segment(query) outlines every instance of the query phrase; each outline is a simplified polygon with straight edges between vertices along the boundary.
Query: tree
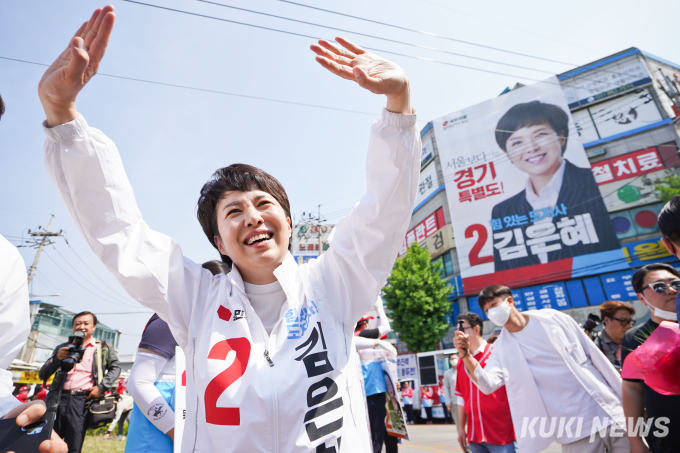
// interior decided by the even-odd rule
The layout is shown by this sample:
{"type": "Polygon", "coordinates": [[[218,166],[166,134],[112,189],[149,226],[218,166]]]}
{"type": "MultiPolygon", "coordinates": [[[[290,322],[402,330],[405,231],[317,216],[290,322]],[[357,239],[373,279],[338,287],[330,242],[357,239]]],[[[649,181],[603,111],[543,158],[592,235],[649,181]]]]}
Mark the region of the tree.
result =
{"type": "Polygon", "coordinates": [[[677,195],[680,195],[680,176],[676,175],[670,175],[663,179],[660,183],[656,184],[656,189],[659,194],[659,199],[665,203],[669,201],[677,195]]]}
{"type": "Polygon", "coordinates": [[[383,288],[386,307],[389,311],[393,329],[397,332],[401,340],[405,342],[411,351],[418,352],[434,350],[437,344],[446,333],[449,327],[445,317],[450,311],[451,307],[448,297],[452,289],[440,278],[441,262],[431,263],[428,250],[415,243],[409,247],[405,256],[397,260],[389,277],[387,286],[383,288]]]}

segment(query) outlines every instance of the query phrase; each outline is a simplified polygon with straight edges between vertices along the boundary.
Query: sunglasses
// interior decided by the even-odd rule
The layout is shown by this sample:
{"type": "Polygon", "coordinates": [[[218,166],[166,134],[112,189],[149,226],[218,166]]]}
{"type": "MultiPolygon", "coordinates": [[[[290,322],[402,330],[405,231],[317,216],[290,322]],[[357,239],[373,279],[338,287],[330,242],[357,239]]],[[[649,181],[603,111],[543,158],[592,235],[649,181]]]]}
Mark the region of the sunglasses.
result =
{"type": "Polygon", "coordinates": [[[664,282],[654,282],[649,284],[642,288],[642,290],[649,288],[653,289],[657,293],[661,294],[666,292],[669,286],[676,291],[680,292],[680,280],[674,280],[668,283],[664,282]]]}
{"type": "Polygon", "coordinates": [[[627,327],[625,326],[631,325],[631,327],[635,325],[636,321],[631,319],[627,319],[612,317],[611,319],[618,321],[622,326],[623,327],[627,327]]]}

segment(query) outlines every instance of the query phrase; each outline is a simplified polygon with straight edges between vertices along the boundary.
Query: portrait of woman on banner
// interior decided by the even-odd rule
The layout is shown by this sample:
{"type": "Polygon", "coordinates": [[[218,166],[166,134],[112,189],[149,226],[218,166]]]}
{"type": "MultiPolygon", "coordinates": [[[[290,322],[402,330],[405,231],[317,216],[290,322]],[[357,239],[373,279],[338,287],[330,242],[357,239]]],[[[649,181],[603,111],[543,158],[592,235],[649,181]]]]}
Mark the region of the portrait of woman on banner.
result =
{"type": "Polygon", "coordinates": [[[590,168],[578,167],[564,157],[569,137],[569,115],[559,106],[535,100],[514,105],[500,118],[495,129],[495,138],[498,145],[506,154],[511,164],[527,175],[524,190],[492,207],[492,221],[494,269],[498,271],[551,262],[567,258],[618,249],[620,246],[601,195],[590,168]]]}

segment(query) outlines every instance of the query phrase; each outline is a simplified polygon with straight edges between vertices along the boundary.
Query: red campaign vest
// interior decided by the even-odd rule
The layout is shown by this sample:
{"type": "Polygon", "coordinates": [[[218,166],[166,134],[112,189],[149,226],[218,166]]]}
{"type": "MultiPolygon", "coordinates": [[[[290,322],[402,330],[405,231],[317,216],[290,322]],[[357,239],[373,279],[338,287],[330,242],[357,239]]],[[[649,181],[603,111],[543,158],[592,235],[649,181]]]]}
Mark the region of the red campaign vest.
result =
{"type": "MultiPolygon", "coordinates": [[[[458,360],[455,396],[464,398],[464,408],[468,418],[467,423],[467,441],[477,443],[486,442],[493,445],[506,445],[516,440],[505,385],[490,395],[486,395],[480,391],[468,375],[463,360],[458,360]]],[[[492,344],[487,344],[483,350],[473,356],[484,368],[491,354],[492,344]]]]}

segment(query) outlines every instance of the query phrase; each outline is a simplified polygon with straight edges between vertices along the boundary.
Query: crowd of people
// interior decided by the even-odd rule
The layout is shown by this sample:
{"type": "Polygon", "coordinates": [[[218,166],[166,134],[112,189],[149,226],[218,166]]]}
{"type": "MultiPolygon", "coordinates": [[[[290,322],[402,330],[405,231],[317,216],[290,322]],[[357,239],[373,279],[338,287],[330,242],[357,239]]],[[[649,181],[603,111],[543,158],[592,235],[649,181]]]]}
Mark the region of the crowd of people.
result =
{"type": "MultiPolygon", "coordinates": [[[[92,420],[111,402],[104,439],[123,436],[123,424],[129,418],[126,453],[172,452],[175,440],[176,347],[181,348],[186,359],[186,403],[181,451],[272,452],[371,452],[396,452],[407,422],[433,424],[433,408],[441,407],[445,420],[456,424],[461,449],[475,453],[539,452],[557,441],[565,452],[674,452],[680,445],[680,397],[678,387],[678,346],[664,340],[678,337],[676,300],[680,300],[680,272],[661,262],[638,269],[631,280],[638,298],[651,312],[650,320],[636,326],[632,305],[611,300],[600,307],[603,329],[594,336],[564,313],[548,309],[520,312],[508,285],[492,284],[479,293],[479,307],[501,332],[485,341],[483,320],[475,313],[460,314],[449,366],[438,385],[419,387],[421,418],[413,412],[414,390],[409,382],[397,383],[387,361],[398,354],[384,336],[391,330],[378,295],[391,269],[414,208],[421,147],[407,76],[401,68],[341,38],[311,46],[319,65],[331,72],[387,99],[386,107],[371,128],[366,169],[367,191],[352,212],[336,225],[327,252],[300,267],[290,255],[291,219],[289,196],[276,178],[257,168],[239,163],[218,169],[200,191],[197,214],[207,238],[221,258],[200,265],[185,257],[177,243],[144,223],[115,144],[99,130],[90,127],[76,108],[76,97],[96,73],[114,25],[113,6],[97,9],[43,76],[38,91],[46,115],[44,156],[48,172],[88,245],[133,298],[156,312],[146,325],[128,381],[122,383],[116,349],[94,337],[98,316],[88,310],[72,317],[73,339],[56,347],[39,372],[44,384],[21,389],[16,397],[7,368],[22,347],[30,330],[25,265],[17,250],[0,236],[0,416],[24,427],[50,412],[56,416],[51,438],[39,446],[42,453],[79,453],[92,420]],[[368,311],[376,307],[376,326],[370,329],[368,311]]],[[[680,197],[669,202],[658,217],[664,245],[674,254],[680,253],[680,197]]]]}

